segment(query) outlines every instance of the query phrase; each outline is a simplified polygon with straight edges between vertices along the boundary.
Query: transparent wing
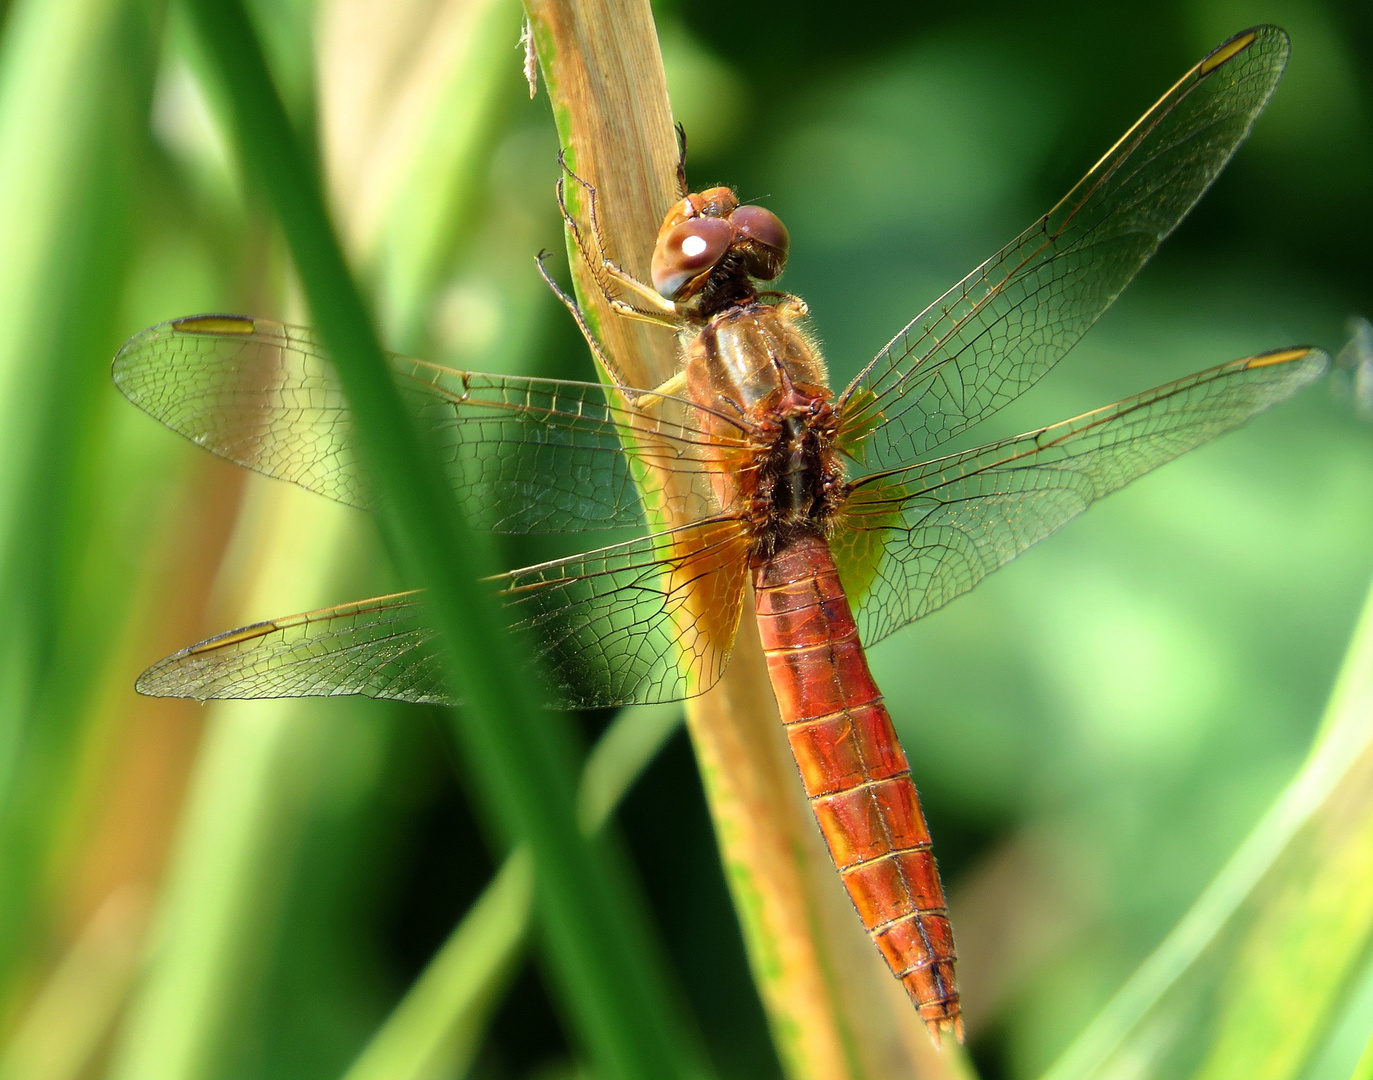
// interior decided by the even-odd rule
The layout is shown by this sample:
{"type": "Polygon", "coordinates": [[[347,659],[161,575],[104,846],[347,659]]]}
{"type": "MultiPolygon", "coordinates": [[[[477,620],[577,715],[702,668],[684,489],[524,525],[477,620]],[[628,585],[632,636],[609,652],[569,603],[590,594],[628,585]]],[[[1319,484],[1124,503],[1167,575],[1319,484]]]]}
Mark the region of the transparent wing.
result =
{"type": "Polygon", "coordinates": [[[984,263],[906,326],[841,394],[840,446],[865,467],[883,469],[905,466],[1013,400],[1048,371],[1104,311],[1211,184],[1245,136],[1274,89],[1288,58],[1289,42],[1282,29],[1266,25],[1243,32],[1217,48],[1171,88],[1049,213],[984,263]]]}
{"type": "Polygon", "coordinates": [[[729,657],[741,613],[751,544],[745,522],[732,517],[696,523],[616,546],[510,573],[504,580],[506,599],[519,629],[532,631],[543,666],[554,677],[553,700],[563,707],[581,708],[678,700],[704,692],[718,680],[729,657]]]}
{"type": "MultiPolygon", "coordinates": [[[[422,422],[433,432],[454,490],[470,522],[500,532],[547,532],[644,526],[644,510],[632,474],[636,472],[650,483],[650,508],[684,521],[711,513],[704,473],[729,461],[743,443],[707,438],[694,427],[695,409],[680,400],[658,396],[651,410],[609,403],[601,385],[469,373],[396,356],[391,361],[422,422]]],[[[353,453],[351,414],[324,350],[313,331],[265,320],[231,316],[198,316],[162,324],[137,334],[119,352],[112,367],[115,384],[132,402],[178,433],[229,460],[354,506],[370,506],[371,496],[353,453]]]]}
{"type": "MultiPolygon", "coordinates": [[[[718,679],[732,646],[739,619],[747,571],[749,543],[742,522],[720,518],[504,575],[498,579],[516,628],[531,632],[543,667],[551,679],[550,700],[558,707],[576,708],[667,701],[702,693],[718,679]]],[[[261,623],[213,638],[157,662],[138,679],[137,690],[148,695],[206,699],[357,695],[425,703],[452,703],[419,592],[408,592],[261,623]]]]}
{"type": "Polygon", "coordinates": [[[422,703],[451,703],[434,646],[434,636],[424,619],[419,592],[410,591],[260,623],[224,634],[178,652],[147,669],[137,680],[136,690],[149,696],[224,699],[357,695],[422,703]]]}
{"type": "Polygon", "coordinates": [[[1281,401],[1324,373],[1329,359],[1321,351],[1299,347],[1224,364],[1050,427],[917,466],[858,480],[831,539],[844,584],[856,606],[864,642],[869,645],[973,588],[981,579],[1082,512],[1091,502],[1281,401]]]}

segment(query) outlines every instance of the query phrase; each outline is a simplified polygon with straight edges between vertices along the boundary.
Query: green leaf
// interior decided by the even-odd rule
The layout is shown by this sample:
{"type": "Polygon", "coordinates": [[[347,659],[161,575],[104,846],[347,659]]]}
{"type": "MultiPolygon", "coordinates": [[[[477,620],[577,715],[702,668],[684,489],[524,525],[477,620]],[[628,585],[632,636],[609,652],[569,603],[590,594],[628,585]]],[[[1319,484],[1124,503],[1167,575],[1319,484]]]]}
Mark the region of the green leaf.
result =
{"type": "MultiPolygon", "coordinates": [[[[479,1048],[497,1002],[523,953],[533,909],[534,878],[527,852],[519,849],[512,854],[346,1074],[344,1080],[438,1080],[466,1075],[479,1048]]],[[[590,834],[601,828],[637,778],[681,725],[682,713],[679,705],[633,707],[622,710],[595,746],[583,771],[579,802],[582,826],[590,834]]]]}
{"type": "Polygon", "coordinates": [[[538,877],[538,907],[552,968],[568,1009],[599,1069],[608,1076],[646,1079],[699,1075],[705,1066],[673,1004],[640,911],[628,893],[626,874],[607,846],[588,842],[575,823],[571,741],[564,725],[538,713],[529,681],[498,618],[494,600],[477,580],[492,569],[489,550],[463,522],[433,454],[407,413],[389,372],[372,322],[345,262],[326,210],[318,180],[296,140],[242,6],[227,0],[194,0],[191,9],[198,32],[230,93],[242,157],[265,186],[288,241],[316,327],[329,348],[354,414],[362,459],[386,497],[382,526],[404,572],[429,590],[430,608],[440,635],[449,676],[468,704],[454,715],[454,727],[475,787],[505,837],[528,844],[538,877]]]}
{"type": "Polygon", "coordinates": [[[130,554],[127,545],[140,526],[90,540],[98,509],[93,475],[101,465],[99,437],[119,278],[128,248],[131,131],[147,100],[151,75],[149,8],[110,0],[41,0],[16,4],[8,11],[0,54],[0,266],[0,549],[0,609],[6,640],[0,658],[0,1013],[15,990],[18,970],[42,939],[41,905],[53,883],[56,838],[77,797],[80,767],[97,719],[90,705],[110,634],[126,618],[131,594],[129,575],[93,573],[130,554]]]}
{"type": "Polygon", "coordinates": [[[1344,1018],[1348,990],[1364,967],[1373,938],[1373,597],[1371,593],[1321,725],[1319,739],[1302,769],[1183,920],[1047,1074],[1045,1080],[1095,1080],[1119,1076],[1224,1080],[1293,1080],[1306,1074],[1344,1018]]]}

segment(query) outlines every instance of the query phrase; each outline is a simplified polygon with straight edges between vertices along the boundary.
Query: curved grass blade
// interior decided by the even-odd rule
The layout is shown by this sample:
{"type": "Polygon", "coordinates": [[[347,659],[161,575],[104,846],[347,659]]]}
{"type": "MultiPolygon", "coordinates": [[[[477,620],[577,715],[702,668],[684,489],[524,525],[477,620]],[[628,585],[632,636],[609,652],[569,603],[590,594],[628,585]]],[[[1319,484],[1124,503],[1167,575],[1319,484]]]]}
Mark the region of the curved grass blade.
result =
{"type": "MultiPolygon", "coordinates": [[[[193,814],[196,834],[188,837],[167,877],[179,885],[163,899],[165,931],[155,959],[126,1015],[140,1030],[141,1046],[121,1044],[119,1065],[135,1077],[204,1074],[198,1064],[219,1054],[227,1041],[220,1017],[251,1015],[254,1002],[271,999],[278,978],[294,993],[313,960],[291,935],[299,931],[271,888],[260,888],[260,863],[271,839],[296,836],[313,821],[303,819],[334,777],[315,774],[321,764],[365,740],[374,760],[384,758],[400,731],[396,723],[312,723],[322,706],[312,703],[231,706],[239,740],[221,739],[212,743],[218,753],[239,756],[238,787],[224,786],[222,802],[193,814]],[[245,820],[257,835],[226,855],[222,840],[239,833],[245,820]],[[287,739],[275,737],[283,714],[288,725],[305,729],[287,739]],[[253,769],[270,773],[270,784],[254,785],[253,769]],[[230,887],[201,889],[206,881],[227,880],[230,887]],[[218,878],[227,856],[235,861],[226,878],[218,878]],[[269,744],[251,753],[252,735],[269,744]]],[[[239,610],[267,612],[287,594],[304,606],[318,604],[328,592],[309,589],[308,582],[342,574],[342,551],[328,539],[343,517],[331,504],[271,485],[261,491],[268,506],[288,506],[287,522],[252,547],[269,553],[250,564],[252,601],[239,610]],[[301,564],[299,537],[309,537],[307,561],[301,564]]],[[[460,156],[416,161],[395,138],[364,142],[364,161],[350,160],[349,177],[366,179],[384,166],[404,188],[386,221],[389,227],[402,215],[415,232],[432,227],[431,246],[448,238],[429,217],[471,203],[477,170],[460,156]],[[395,175],[398,152],[407,168],[395,175]]],[[[483,76],[495,77],[508,51],[508,37],[465,43],[459,54],[444,48],[469,26],[451,16],[502,10],[499,0],[452,0],[428,9],[429,16],[444,19],[444,32],[423,34],[425,57],[410,70],[448,86],[463,82],[471,60],[479,59],[483,76]]],[[[375,116],[373,109],[358,108],[357,55],[340,56],[321,46],[321,114],[343,120],[329,129],[324,149],[331,150],[375,116]],[[346,109],[339,107],[339,83],[346,74],[346,109]]],[[[447,124],[449,135],[489,123],[501,96],[468,80],[465,100],[432,102],[427,127],[447,124]]],[[[347,38],[375,56],[387,35],[412,48],[403,19],[376,17],[386,4],[329,5],[321,15],[372,21],[367,35],[347,38]]],[[[404,248],[382,235],[371,238],[387,247],[375,284],[380,306],[395,314],[393,281],[415,270],[404,248]]],[[[403,101],[389,111],[396,128],[415,120],[415,80],[409,80],[403,101]]],[[[392,340],[408,345],[417,334],[418,311],[413,319],[391,319],[392,340]]],[[[292,844],[286,876],[276,864],[271,881],[302,872],[300,850],[292,844]]],[[[354,225],[359,207],[336,188],[340,213],[354,225]]],[[[363,263],[379,264],[376,249],[363,242],[357,255],[363,263]]],[[[264,523],[261,505],[243,523],[259,530],[264,523]]],[[[389,79],[376,95],[400,94],[402,87],[389,79]]],[[[259,271],[260,280],[278,281],[278,274],[259,271]]],[[[465,153],[476,154],[481,148],[468,140],[465,153]]],[[[409,296],[423,312],[423,298],[409,296]]],[[[216,114],[227,122],[227,105],[216,114]]]]}
{"type": "Polygon", "coordinates": [[[130,153],[148,113],[150,24],[158,5],[105,0],[31,0],[7,6],[0,46],[0,245],[7,254],[0,262],[0,461],[0,603],[7,645],[0,657],[0,1016],[19,1003],[27,989],[25,966],[46,939],[43,904],[53,883],[64,825],[71,818],[98,718],[92,702],[104,662],[104,633],[126,617],[132,597],[127,566],[145,533],[116,526],[102,516],[100,474],[111,443],[100,441],[101,383],[96,360],[116,327],[121,270],[129,256],[135,165],[130,153]]]}
{"type": "Polygon", "coordinates": [[[190,7],[198,32],[230,92],[243,159],[264,182],[288,241],[317,327],[330,350],[354,413],[362,458],[387,500],[383,523],[404,567],[428,587],[450,675],[468,702],[455,727],[479,790],[511,835],[528,843],[538,871],[540,912],[561,990],[598,1067],[611,1076],[658,1078],[698,1075],[705,1069],[673,1011],[638,913],[624,891],[622,874],[603,847],[589,844],[576,827],[569,749],[557,725],[535,714],[535,707],[488,596],[475,580],[486,570],[485,552],[458,513],[435,460],[407,415],[355,282],[350,275],[324,205],[319,184],[292,132],[242,5],[231,0],[195,0],[190,7]]]}
{"type": "Polygon", "coordinates": [[[344,1075],[343,1080],[433,1080],[464,1077],[477,1054],[491,1018],[524,953],[533,914],[535,879],[529,853],[521,848],[510,856],[344,1075]]]}
{"type": "MultiPolygon", "coordinates": [[[[320,711],[328,706],[318,702],[276,701],[213,705],[199,751],[153,920],[152,948],[123,1018],[105,1073],[107,1080],[138,1080],[150,1076],[183,1080],[206,1075],[232,1044],[239,1009],[257,993],[267,932],[281,917],[283,865],[304,824],[325,741],[345,739],[320,711]]],[[[326,592],[336,573],[351,522],[340,508],[279,486],[267,490],[256,514],[247,516],[236,540],[265,555],[252,561],[242,602],[250,609],[284,594],[306,604],[326,592]],[[307,549],[286,540],[302,534],[313,538],[307,549]]]]}
{"type": "Polygon", "coordinates": [[[83,928],[39,990],[0,1051],[0,1078],[7,1080],[79,1080],[94,1073],[138,969],[149,898],[136,887],[127,887],[112,894],[83,928]]]}
{"type": "MultiPolygon", "coordinates": [[[[478,1050],[494,1009],[524,950],[533,911],[534,872],[526,850],[513,853],[345,1075],[343,1080],[428,1080],[465,1075],[478,1050]]],[[[584,765],[579,794],[579,815],[583,829],[591,835],[605,824],[624,795],[682,723],[679,705],[630,708],[620,713],[598,741],[584,765]]]]}
{"type": "Polygon", "coordinates": [[[1301,1077],[1339,1017],[1338,1002],[1373,945],[1373,596],[1371,592],[1343,665],[1314,748],[1305,765],[1187,915],[1046,1075],[1044,1080],[1100,1080],[1120,1076],[1209,1080],[1291,1080],[1301,1077]]]}

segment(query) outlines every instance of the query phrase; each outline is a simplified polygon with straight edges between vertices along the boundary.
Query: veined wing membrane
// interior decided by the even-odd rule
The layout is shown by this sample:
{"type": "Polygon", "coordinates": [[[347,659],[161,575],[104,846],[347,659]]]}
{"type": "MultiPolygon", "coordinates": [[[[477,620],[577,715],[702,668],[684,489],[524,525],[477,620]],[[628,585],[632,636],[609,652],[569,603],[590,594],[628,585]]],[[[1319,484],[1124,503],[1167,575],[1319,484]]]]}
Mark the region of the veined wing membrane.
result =
{"type": "Polygon", "coordinates": [[[140,693],[160,697],[187,697],[199,700],[357,695],[422,703],[451,703],[434,643],[434,634],[424,619],[420,592],[410,591],[274,620],[228,632],[167,657],[143,672],[135,686],[140,693]]]}
{"type": "MultiPolygon", "coordinates": [[[[676,522],[711,513],[704,474],[712,462],[728,462],[739,444],[708,439],[694,427],[692,407],[674,398],[658,398],[652,411],[609,403],[600,385],[470,373],[393,355],[392,363],[422,422],[431,430],[458,500],[473,525],[501,532],[555,532],[644,526],[644,512],[633,475],[636,470],[650,480],[650,500],[676,522]],[[652,483],[655,472],[677,474],[671,484],[652,483]]],[[[129,399],[173,430],[229,460],[357,507],[373,502],[353,452],[351,415],[324,348],[312,331],[267,320],[230,316],[199,316],[157,325],[131,339],[114,359],[114,382],[129,399]]]]}
{"type": "Polygon", "coordinates": [[[743,520],[730,517],[702,521],[630,542],[504,574],[505,597],[518,629],[532,631],[537,655],[554,680],[553,699],[560,707],[581,708],[678,700],[704,692],[718,680],[729,657],[741,613],[751,542],[743,520]]]}
{"type": "Polygon", "coordinates": [[[1003,407],[1045,374],[1099,317],[1206,190],[1246,135],[1277,84],[1289,54],[1289,39],[1279,27],[1263,26],[1243,32],[1217,48],[1165,94],[1052,210],[910,322],[853,381],[841,397],[841,447],[863,465],[873,470],[903,467],[1003,407]]]}
{"type": "Polygon", "coordinates": [[[1318,349],[1296,348],[1233,361],[1056,425],[921,465],[858,480],[831,541],[846,587],[854,601],[864,642],[869,645],[973,588],[981,579],[1066,523],[1097,499],[1290,396],[1325,372],[1329,358],[1318,349]]]}
{"type": "MultiPolygon", "coordinates": [[[[534,631],[539,658],[551,680],[550,704],[570,708],[670,701],[702,692],[717,680],[728,657],[740,615],[750,541],[740,520],[722,517],[507,574],[496,579],[517,629],[534,631]]],[[[141,675],[136,687],[143,694],[204,699],[358,695],[425,703],[453,703],[456,699],[447,687],[433,633],[423,617],[422,593],[407,592],[257,624],[216,637],[160,661],[141,675]]]]}

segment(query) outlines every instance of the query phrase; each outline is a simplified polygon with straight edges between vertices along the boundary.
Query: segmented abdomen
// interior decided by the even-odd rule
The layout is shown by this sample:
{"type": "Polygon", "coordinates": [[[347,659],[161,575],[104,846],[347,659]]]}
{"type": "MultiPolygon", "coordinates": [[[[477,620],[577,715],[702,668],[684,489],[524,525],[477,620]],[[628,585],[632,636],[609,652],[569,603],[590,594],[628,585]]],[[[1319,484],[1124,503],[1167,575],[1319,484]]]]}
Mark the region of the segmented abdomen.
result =
{"type": "Polygon", "coordinates": [[[820,536],[802,535],[788,541],[771,557],[756,559],[753,570],[758,625],[782,719],[809,798],[837,868],[865,926],[896,977],[901,980],[936,1038],[946,1030],[962,1036],[952,933],[928,831],[904,753],[868,667],[857,629],[826,541],[820,536]]]}

